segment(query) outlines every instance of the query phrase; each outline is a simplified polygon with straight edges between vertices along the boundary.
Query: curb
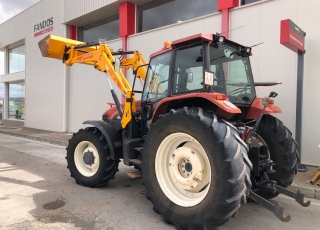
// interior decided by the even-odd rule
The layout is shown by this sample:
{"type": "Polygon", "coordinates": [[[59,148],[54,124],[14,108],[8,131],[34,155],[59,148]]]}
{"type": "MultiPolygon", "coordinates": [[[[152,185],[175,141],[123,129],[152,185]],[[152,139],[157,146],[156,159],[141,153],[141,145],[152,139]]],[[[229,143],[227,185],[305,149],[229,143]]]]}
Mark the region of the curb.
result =
{"type": "Polygon", "coordinates": [[[301,193],[305,194],[305,197],[317,199],[320,199],[320,188],[312,188],[303,186],[301,185],[293,184],[289,186],[288,189],[294,191],[300,190],[301,193]]]}
{"type": "Polygon", "coordinates": [[[0,129],[0,134],[3,134],[13,136],[25,138],[30,140],[41,141],[39,142],[44,142],[56,145],[67,147],[68,143],[69,142],[64,141],[54,140],[42,137],[37,137],[24,134],[18,133],[9,132],[1,130],[0,129]]]}

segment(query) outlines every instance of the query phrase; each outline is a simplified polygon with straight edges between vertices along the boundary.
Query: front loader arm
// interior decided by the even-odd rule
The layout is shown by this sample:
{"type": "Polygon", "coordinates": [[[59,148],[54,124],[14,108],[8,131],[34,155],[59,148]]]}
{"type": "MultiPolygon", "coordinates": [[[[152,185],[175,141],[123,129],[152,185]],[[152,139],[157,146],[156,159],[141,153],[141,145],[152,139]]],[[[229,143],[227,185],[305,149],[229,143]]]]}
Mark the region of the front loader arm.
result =
{"type": "Polygon", "coordinates": [[[123,115],[121,119],[122,126],[124,129],[132,119],[132,114],[136,112],[135,101],[135,97],[131,87],[121,70],[115,71],[114,65],[115,61],[114,54],[121,55],[128,53],[133,53],[133,57],[121,59],[120,67],[123,68],[131,69],[137,74],[135,75],[143,80],[146,80],[147,65],[141,54],[137,51],[131,52],[120,52],[114,53],[112,49],[109,49],[108,45],[103,42],[86,44],[82,42],[51,35],[49,35],[37,43],[43,56],[52,58],[62,60],[65,65],[70,66],[76,63],[90,65],[94,66],[98,70],[107,74],[119,89],[125,98],[125,101],[123,115]]]}
{"type": "Polygon", "coordinates": [[[99,71],[107,73],[108,75],[113,81],[119,89],[124,96],[126,95],[128,91],[132,91],[131,87],[121,70],[117,73],[114,69],[114,65],[115,59],[112,54],[112,50],[110,50],[106,44],[99,43],[96,50],[86,53],[82,53],[78,51],[78,48],[73,46],[68,48],[66,55],[69,58],[63,61],[67,66],[71,66],[76,63],[92,65],[99,71]]]}

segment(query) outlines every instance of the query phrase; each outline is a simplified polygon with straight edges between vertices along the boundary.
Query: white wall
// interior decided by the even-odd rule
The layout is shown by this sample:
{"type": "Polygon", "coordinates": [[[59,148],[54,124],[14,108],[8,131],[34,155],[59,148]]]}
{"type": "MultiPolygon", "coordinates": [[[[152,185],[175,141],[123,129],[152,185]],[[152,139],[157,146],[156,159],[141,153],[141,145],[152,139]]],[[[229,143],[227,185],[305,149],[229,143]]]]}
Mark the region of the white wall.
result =
{"type": "Polygon", "coordinates": [[[64,68],[60,61],[51,59],[43,58],[38,47],[38,41],[49,34],[45,34],[34,38],[34,25],[39,23],[52,17],[54,21],[52,34],[62,36],[66,36],[66,26],[62,24],[61,19],[62,18],[61,11],[62,8],[61,1],[49,0],[44,0],[0,25],[0,48],[20,40],[25,39],[26,49],[26,66],[25,73],[26,77],[25,82],[26,86],[25,105],[25,126],[27,127],[59,131],[63,130],[63,84],[64,68]]]}
{"type": "Polygon", "coordinates": [[[319,26],[317,22],[320,6],[320,1],[312,0],[307,1],[303,0],[272,0],[237,8],[231,11],[231,19],[230,28],[235,28],[241,26],[245,27],[231,32],[231,39],[245,45],[253,45],[264,41],[264,44],[253,49],[253,55],[251,59],[255,81],[281,81],[283,84],[279,86],[269,87],[258,87],[257,92],[260,97],[267,95],[271,91],[279,92],[279,96],[275,99],[275,103],[283,110],[283,114],[277,115],[284,123],[295,135],[296,107],[297,69],[297,54],[280,44],[280,21],[286,19],[290,19],[300,27],[307,33],[305,46],[306,52],[305,59],[304,82],[303,116],[302,125],[302,162],[312,165],[320,165],[319,149],[320,145],[320,131],[316,128],[317,121],[320,116],[320,110],[316,102],[320,95],[318,88],[320,81],[318,74],[320,72],[320,68],[318,64],[320,60],[320,48],[317,44],[319,41],[320,33],[319,26]]]}
{"type": "Polygon", "coordinates": [[[64,85],[63,78],[65,73],[61,61],[45,58],[43,58],[38,47],[38,42],[49,34],[45,34],[34,38],[33,25],[38,23],[51,17],[53,17],[54,23],[53,25],[54,29],[50,34],[54,34],[60,36],[66,37],[66,26],[62,24],[61,19],[62,18],[61,11],[62,6],[60,1],[44,0],[27,11],[25,11],[28,19],[26,25],[26,95],[26,115],[25,126],[29,127],[60,131],[63,130],[63,89],[64,85]]]}
{"type": "MultiPolygon", "coordinates": [[[[98,71],[91,66],[83,65],[78,65],[76,64],[71,67],[67,67],[69,74],[69,92],[68,90],[69,98],[69,131],[76,131],[80,128],[83,127],[82,123],[87,120],[102,120],[102,115],[109,107],[106,102],[113,102],[109,86],[104,73],[98,71]]],[[[116,40],[112,41],[108,41],[108,46],[115,51],[121,48],[121,40],[116,40]]],[[[114,86],[115,89],[118,93],[119,100],[121,101],[118,88],[114,86]]]]}
{"type": "Polygon", "coordinates": [[[297,14],[297,24],[306,31],[306,48],[304,72],[303,112],[302,133],[302,160],[308,164],[320,166],[320,132],[318,124],[320,113],[319,100],[320,96],[320,92],[319,88],[320,84],[320,45],[319,47],[320,30],[318,20],[319,17],[320,1],[314,0],[310,0],[306,1],[302,0],[298,0],[297,5],[298,9],[297,14]]]}
{"type": "Polygon", "coordinates": [[[230,32],[230,39],[238,42],[243,45],[250,46],[263,42],[263,44],[253,48],[253,55],[251,59],[252,68],[255,81],[278,81],[284,84],[271,87],[257,87],[257,96],[262,97],[267,96],[272,90],[279,93],[278,97],[275,99],[275,103],[282,109],[283,113],[275,116],[284,121],[285,125],[295,134],[296,91],[297,67],[297,54],[280,44],[280,21],[289,18],[296,22],[297,8],[297,4],[292,4],[293,0],[274,0],[261,3],[245,6],[231,11],[231,19],[230,28],[236,28],[240,26],[244,26],[243,28],[230,32]]]}

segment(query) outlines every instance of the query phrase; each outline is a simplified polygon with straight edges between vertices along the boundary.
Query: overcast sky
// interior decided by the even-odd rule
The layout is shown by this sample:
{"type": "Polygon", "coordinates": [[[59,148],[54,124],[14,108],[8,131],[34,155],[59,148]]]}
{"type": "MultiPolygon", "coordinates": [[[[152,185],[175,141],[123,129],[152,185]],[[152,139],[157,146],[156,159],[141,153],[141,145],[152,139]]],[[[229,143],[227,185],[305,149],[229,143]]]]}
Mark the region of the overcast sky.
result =
{"type": "MultiPolygon", "coordinates": [[[[1,24],[17,14],[29,7],[38,2],[40,0],[0,0],[0,24],[1,24]]],[[[3,75],[4,71],[4,57],[2,52],[0,52],[0,75],[3,75]]],[[[3,96],[3,84],[0,83],[0,98],[4,97],[3,96]]],[[[0,33],[0,37],[1,39],[1,35],[0,33]]]]}

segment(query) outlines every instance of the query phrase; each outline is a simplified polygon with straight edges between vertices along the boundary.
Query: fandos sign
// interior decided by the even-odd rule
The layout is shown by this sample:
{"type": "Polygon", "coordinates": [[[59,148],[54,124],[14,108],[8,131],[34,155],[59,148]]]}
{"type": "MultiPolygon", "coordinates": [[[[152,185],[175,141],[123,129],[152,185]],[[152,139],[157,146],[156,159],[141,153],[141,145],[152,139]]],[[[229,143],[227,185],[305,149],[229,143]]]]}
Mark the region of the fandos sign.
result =
{"type": "Polygon", "coordinates": [[[285,20],[281,20],[281,32],[280,43],[295,52],[302,52],[304,51],[305,41],[305,32],[289,19],[285,20]]]}
{"type": "Polygon", "coordinates": [[[39,23],[34,25],[34,37],[36,37],[43,34],[50,32],[53,30],[53,17],[50,18],[39,23]]]}

